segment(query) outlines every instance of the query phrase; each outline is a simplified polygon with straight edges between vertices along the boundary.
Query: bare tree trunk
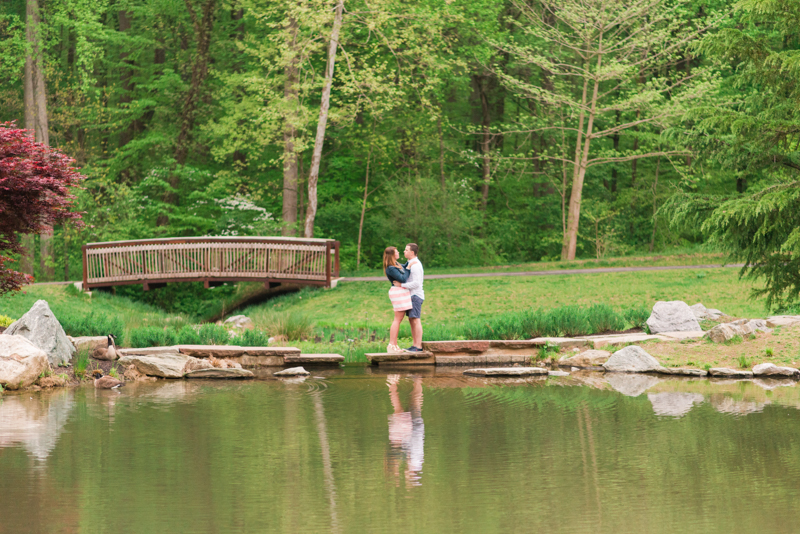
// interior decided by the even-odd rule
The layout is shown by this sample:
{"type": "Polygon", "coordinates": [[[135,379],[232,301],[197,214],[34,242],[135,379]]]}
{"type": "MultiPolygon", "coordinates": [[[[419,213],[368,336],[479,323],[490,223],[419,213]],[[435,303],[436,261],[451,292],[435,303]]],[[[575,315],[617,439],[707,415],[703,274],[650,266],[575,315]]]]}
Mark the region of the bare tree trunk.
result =
{"type": "Polygon", "coordinates": [[[282,218],[284,225],[282,229],[282,236],[293,236],[297,235],[298,205],[298,157],[295,151],[295,144],[297,113],[299,99],[297,83],[298,79],[299,52],[297,48],[297,40],[298,24],[296,19],[290,17],[287,26],[288,33],[287,42],[290,56],[289,63],[285,68],[284,97],[287,108],[284,130],[284,160],[282,210],[282,218]]]}
{"type": "MultiPolygon", "coordinates": [[[[192,69],[192,76],[189,89],[185,97],[181,118],[181,125],[176,142],[174,157],[177,166],[185,165],[189,152],[191,134],[194,124],[200,96],[200,91],[208,73],[210,43],[214,21],[214,9],[216,0],[206,0],[201,10],[200,17],[196,14],[190,0],[184,0],[187,9],[192,21],[197,43],[192,69]]],[[[180,178],[176,172],[172,172],[168,180],[170,186],[173,190],[178,188],[180,184],[180,178]]],[[[176,205],[178,201],[177,194],[171,191],[164,196],[164,201],[170,204],[176,205]]],[[[165,226],[169,224],[168,214],[164,213],[157,218],[157,226],[165,226]]]]}
{"type": "MultiPolygon", "coordinates": [[[[125,51],[120,53],[120,60],[125,66],[122,71],[120,79],[122,92],[124,93],[120,96],[119,105],[129,104],[132,100],[131,92],[133,88],[131,81],[133,73],[133,61],[128,59],[129,53],[125,51]]],[[[133,121],[121,132],[118,144],[119,147],[123,147],[132,140],[134,133],[137,128],[137,121],[133,121]]],[[[128,11],[120,10],[118,14],[119,31],[124,33],[130,31],[131,25],[130,19],[131,15],[128,11]]],[[[123,175],[127,174],[124,170],[123,175]]]]}
{"type": "MultiPolygon", "coordinates": [[[[360,265],[360,260],[362,237],[366,206],[368,195],[368,190],[370,169],[371,157],[373,146],[371,137],[371,140],[368,155],[366,170],[364,191],[360,221],[359,228],[357,250],[357,262],[356,269],[357,271],[360,265]]],[[[373,129],[373,137],[374,135],[374,127],[373,129]]]]}
{"type": "Polygon", "coordinates": [[[653,228],[650,246],[648,251],[653,252],[657,226],[657,220],[656,216],[657,208],[657,189],[659,173],[660,163],[661,157],[659,156],[657,160],[657,164],[655,172],[655,178],[653,186],[653,228]]]}
{"type": "MultiPolygon", "coordinates": [[[[580,162],[577,168],[577,175],[574,180],[571,193],[568,217],[567,232],[567,241],[566,260],[575,260],[580,214],[580,210],[583,185],[587,168],[593,125],[596,109],[596,105],[598,97],[599,81],[595,79],[584,145],[581,156],[580,162]]],[[[602,64],[602,36],[598,56],[596,72],[599,74],[602,64]]]]}
{"type": "MultiPolygon", "coordinates": [[[[26,128],[33,131],[35,141],[49,146],[49,132],[46,102],[46,87],[44,75],[43,53],[40,34],[41,20],[38,0],[27,0],[26,7],[26,37],[29,47],[29,51],[26,57],[24,86],[25,92],[25,112],[26,128]]],[[[41,278],[48,281],[54,278],[52,239],[53,233],[52,228],[47,228],[40,235],[40,272],[41,278]]],[[[22,263],[24,273],[33,274],[33,236],[25,240],[27,246],[22,263]]]]}
{"type": "MultiPolygon", "coordinates": [[[[567,219],[567,226],[563,238],[561,258],[562,261],[575,258],[569,258],[570,228],[572,217],[572,206],[573,198],[576,194],[575,187],[578,180],[581,152],[581,146],[585,115],[585,110],[587,98],[588,82],[588,78],[584,80],[581,109],[579,115],[579,121],[577,133],[575,153],[573,167],[573,186],[570,199],[569,212],[567,219]]],[[[578,192],[578,200],[580,197],[580,192],[578,192]]],[[[577,225],[575,227],[577,233],[577,225]]]]}
{"type": "Polygon", "coordinates": [[[318,124],[308,183],[308,202],[304,233],[305,238],[313,238],[314,224],[317,208],[317,185],[322,152],[330,103],[330,96],[335,64],[335,60],[338,44],[339,34],[342,24],[344,0],[339,0],[336,6],[334,20],[329,44],[328,59],[323,90],[318,124]]]}

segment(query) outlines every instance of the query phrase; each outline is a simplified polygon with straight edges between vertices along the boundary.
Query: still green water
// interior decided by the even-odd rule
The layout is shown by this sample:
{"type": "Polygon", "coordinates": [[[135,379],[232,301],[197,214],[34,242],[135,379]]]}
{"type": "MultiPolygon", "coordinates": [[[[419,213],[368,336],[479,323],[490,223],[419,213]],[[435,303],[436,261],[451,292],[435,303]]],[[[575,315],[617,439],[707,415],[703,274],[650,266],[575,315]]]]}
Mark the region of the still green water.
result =
{"type": "Polygon", "coordinates": [[[788,532],[800,530],[800,390],[794,382],[665,380],[654,377],[589,374],[539,380],[490,380],[431,370],[423,375],[389,375],[368,369],[316,372],[306,380],[262,380],[243,382],[179,381],[129,385],[118,392],[86,388],[2,397],[0,406],[0,532],[211,532],[481,532],[788,532]]]}

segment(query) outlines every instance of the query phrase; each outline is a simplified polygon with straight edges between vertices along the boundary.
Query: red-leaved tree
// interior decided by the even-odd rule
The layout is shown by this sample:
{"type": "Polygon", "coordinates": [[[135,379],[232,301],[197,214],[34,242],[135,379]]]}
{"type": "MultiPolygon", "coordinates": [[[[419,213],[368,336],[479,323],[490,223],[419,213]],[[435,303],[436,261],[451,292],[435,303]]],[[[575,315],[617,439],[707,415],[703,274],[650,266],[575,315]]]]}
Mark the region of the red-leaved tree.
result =
{"type": "Polygon", "coordinates": [[[71,165],[74,160],[49,148],[41,143],[34,142],[28,131],[16,128],[14,123],[0,123],[0,294],[19,289],[23,285],[31,281],[31,277],[5,267],[10,258],[7,254],[20,254],[23,250],[18,236],[28,233],[39,233],[57,223],[74,219],[80,226],[80,213],[71,212],[75,198],[71,191],[84,177],[71,165]]]}

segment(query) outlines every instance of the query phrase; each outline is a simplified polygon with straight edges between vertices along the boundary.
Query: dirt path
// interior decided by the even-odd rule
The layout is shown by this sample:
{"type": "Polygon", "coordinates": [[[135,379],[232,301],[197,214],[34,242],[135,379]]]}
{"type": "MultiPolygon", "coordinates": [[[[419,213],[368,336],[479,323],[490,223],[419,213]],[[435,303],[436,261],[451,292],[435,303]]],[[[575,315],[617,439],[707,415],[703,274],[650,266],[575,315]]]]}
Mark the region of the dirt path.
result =
{"type": "MultiPolygon", "coordinates": [[[[475,278],[480,277],[521,276],[573,275],[582,274],[598,274],[624,272],[655,271],[685,269],[735,268],[741,268],[745,264],[730,264],[726,265],[716,264],[708,264],[706,265],[675,266],[633,267],[600,268],[580,269],[568,269],[541,271],[509,272],[497,272],[454,274],[425,275],[425,279],[475,278]]],[[[379,277],[359,277],[343,278],[339,279],[339,283],[348,282],[376,281],[385,282],[387,278],[378,276],[379,277]]]]}

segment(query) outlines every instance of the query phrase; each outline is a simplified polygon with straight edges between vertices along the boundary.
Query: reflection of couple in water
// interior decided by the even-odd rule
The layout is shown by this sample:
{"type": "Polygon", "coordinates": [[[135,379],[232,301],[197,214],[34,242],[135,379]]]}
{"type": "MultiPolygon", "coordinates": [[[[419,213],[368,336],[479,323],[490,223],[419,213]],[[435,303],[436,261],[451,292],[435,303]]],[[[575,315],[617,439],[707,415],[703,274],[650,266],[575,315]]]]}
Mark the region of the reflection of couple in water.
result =
{"type": "Polygon", "coordinates": [[[387,465],[395,477],[398,486],[400,478],[400,465],[404,458],[406,463],[405,478],[407,484],[413,486],[421,486],[421,473],[424,460],[424,424],[421,413],[423,401],[422,380],[419,376],[413,379],[413,389],[411,394],[410,411],[404,411],[400,399],[397,386],[400,379],[400,375],[388,375],[387,380],[394,413],[388,416],[390,449],[388,455],[387,465]]]}

